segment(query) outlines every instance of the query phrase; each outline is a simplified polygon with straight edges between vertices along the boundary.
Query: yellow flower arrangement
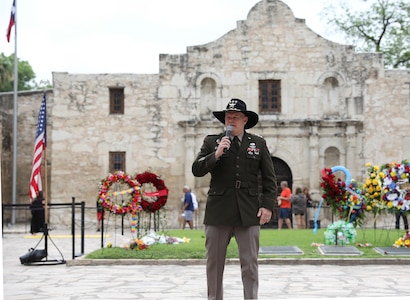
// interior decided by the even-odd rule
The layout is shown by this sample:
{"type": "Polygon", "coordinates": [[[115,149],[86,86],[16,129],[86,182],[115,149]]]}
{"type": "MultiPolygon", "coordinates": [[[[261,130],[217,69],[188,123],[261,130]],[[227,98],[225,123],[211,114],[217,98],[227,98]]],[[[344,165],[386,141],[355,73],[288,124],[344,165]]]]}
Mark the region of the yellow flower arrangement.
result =
{"type": "Polygon", "coordinates": [[[398,248],[410,248],[410,236],[408,231],[407,230],[405,235],[394,242],[393,247],[398,248]]]}
{"type": "Polygon", "coordinates": [[[371,163],[366,163],[367,171],[367,178],[364,183],[362,189],[367,201],[366,211],[372,211],[375,215],[379,213],[386,208],[386,204],[381,200],[382,181],[384,177],[383,173],[379,172],[380,168],[376,165],[372,165],[371,163]]]}

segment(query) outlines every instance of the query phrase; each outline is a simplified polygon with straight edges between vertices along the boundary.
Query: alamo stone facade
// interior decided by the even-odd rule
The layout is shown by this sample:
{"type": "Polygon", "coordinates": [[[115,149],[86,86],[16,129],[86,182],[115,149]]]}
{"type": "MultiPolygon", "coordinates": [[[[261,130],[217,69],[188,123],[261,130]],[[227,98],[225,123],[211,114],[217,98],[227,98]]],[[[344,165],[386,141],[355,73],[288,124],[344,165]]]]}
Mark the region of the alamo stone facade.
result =
{"type": "MultiPolygon", "coordinates": [[[[193,178],[191,166],[205,135],[224,131],[223,127],[212,115],[212,110],[223,110],[230,98],[239,98],[247,102],[248,108],[260,114],[259,124],[249,131],[263,136],[266,140],[278,173],[278,180],[288,179],[293,187],[309,187],[315,201],[320,200],[320,169],[340,165],[346,166],[358,181],[365,179],[365,162],[378,164],[410,158],[410,69],[390,70],[384,68],[382,53],[357,53],[352,46],[339,44],[326,40],[307,27],[303,19],[296,19],[289,7],[279,0],[262,0],[251,9],[246,20],[238,21],[236,27],[218,39],[207,44],[187,47],[187,53],[177,55],[165,54],[159,56],[159,74],[85,74],[53,73],[53,90],[47,90],[48,139],[47,156],[49,202],[55,203],[69,203],[72,197],[85,202],[87,207],[95,208],[99,181],[109,173],[109,152],[126,152],[126,173],[133,175],[149,169],[163,178],[169,190],[167,206],[168,227],[176,228],[181,205],[182,188],[186,183],[195,191],[200,202],[199,220],[201,224],[209,178],[193,178]],[[259,103],[260,95],[259,82],[265,80],[280,81],[281,97],[280,113],[261,113],[259,103]],[[110,114],[109,88],[124,88],[124,113],[120,115],[110,114]]],[[[29,203],[28,191],[35,127],[43,92],[20,92],[18,99],[18,148],[17,203],[29,203]]],[[[1,96],[2,148],[2,189],[3,203],[11,203],[12,129],[12,94],[4,92],[1,96]]],[[[70,215],[51,213],[51,224],[70,224],[70,215]]],[[[87,218],[95,221],[95,210],[87,212],[87,218]]]]}

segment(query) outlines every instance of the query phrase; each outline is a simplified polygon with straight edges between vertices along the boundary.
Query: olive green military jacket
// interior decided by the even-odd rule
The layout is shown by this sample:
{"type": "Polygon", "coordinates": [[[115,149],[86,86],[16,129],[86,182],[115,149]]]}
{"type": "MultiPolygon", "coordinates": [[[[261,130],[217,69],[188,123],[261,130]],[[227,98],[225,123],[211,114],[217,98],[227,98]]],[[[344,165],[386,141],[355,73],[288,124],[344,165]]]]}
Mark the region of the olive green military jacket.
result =
{"type": "Polygon", "coordinates": [[[220,141],[224,135],[224,133],[217,135],[209,135],[205,138],[199,153],[192,166],[193,175],[197,177],[202,177],[209,173],[211,174],[210,186],[208,194],[204,222],[207,225],[221,225],[248,226],[259,225],[259,219],[257,215],[259,208],[262,207],[273,210],[274,200],[277,196],[277,184],[272,160],[264,139],[256,135],[245,132],[238,152],[233,146],[217,160],[215,157],[215,152],[220,141]]]}

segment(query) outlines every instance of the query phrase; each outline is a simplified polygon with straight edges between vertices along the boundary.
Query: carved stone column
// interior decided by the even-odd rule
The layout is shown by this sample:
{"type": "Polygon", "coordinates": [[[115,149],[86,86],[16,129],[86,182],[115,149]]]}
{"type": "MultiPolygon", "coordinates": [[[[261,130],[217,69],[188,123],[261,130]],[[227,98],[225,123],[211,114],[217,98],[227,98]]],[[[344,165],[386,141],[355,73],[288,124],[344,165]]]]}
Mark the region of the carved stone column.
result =
{"type": "Polygon", "coordinates": [[[309,157],[308,166],[310,171],[309,174],[309,188],[313,191],[318,189],[320,184],[320,169],[319,146],[319,134],[318,125],[310,121],[309,128],[309,157]]]}
{"type": "Polygon", "coordinates": [[[189,121],[187,122],[179,122],[179,125],[185,129],[185,133],[184,135],[185,141],[185,145],[184,150],[185,148],[184,163],[184,177],[185,183],[193,189],[195,188],[195,178],[192,173],[192,164],[194,160],[196,155],[195,140],[195,131],[196,121],[189,121]]]}
{"type": "MultiPolygon", "coordinates": [[[[357,173],[358,161],[358,155],[356,147],[357,142],[356,141],[357,134],[356,133],[356,128],[354,124],[347,124],[346,129],[346,166],[349,170],[352,175],[353,179],[357,173]]],[[[362,168],[365,166],[358,166],[362,168]]]]}

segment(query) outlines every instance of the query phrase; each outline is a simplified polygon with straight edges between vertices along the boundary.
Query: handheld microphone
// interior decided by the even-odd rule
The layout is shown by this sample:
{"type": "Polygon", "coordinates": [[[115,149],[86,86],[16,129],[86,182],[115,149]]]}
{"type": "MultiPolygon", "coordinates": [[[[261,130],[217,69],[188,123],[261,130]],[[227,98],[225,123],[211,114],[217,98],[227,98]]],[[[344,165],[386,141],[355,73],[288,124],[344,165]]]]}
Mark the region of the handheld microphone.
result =
{"type": "MultiPolygon", "coordinates": [[[[229,138],[230,138],[232,133],[232,129],[233,129],[231,125],[228,125],[226,128],[226,134],[225,136],[229,138]]],[[[225,154],[228,150],[228,148],[224,148],[224,152],[225,154]]]]}

